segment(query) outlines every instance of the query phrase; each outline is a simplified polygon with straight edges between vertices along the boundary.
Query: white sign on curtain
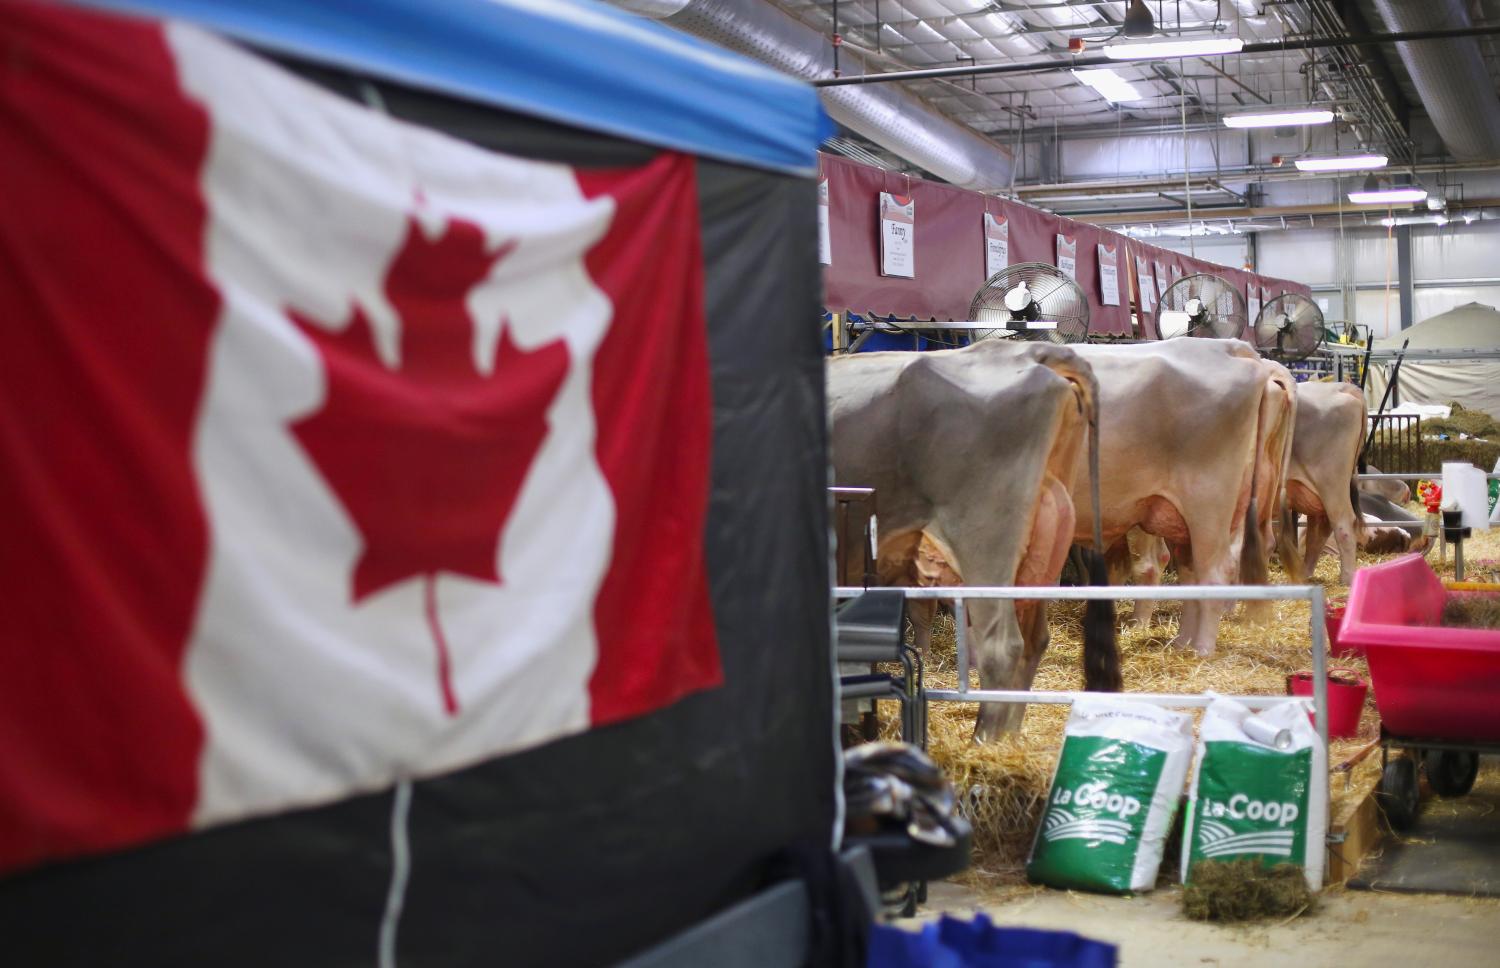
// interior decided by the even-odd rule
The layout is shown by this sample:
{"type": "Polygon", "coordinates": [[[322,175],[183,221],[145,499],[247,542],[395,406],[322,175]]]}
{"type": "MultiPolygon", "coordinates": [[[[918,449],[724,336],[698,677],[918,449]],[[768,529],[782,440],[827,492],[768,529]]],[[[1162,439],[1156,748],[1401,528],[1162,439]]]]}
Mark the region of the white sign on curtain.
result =
{"type": "Polygon", "coordinates": [[[1158,261],[1155,264],[1155,280],[1158,304],[1166,291],[1170,283],[1170,276],[1168,267],[1165,263],[1158,261]]]}
{"type": "Polygon", "coordinates": [[[1101,299],[1103,305],[1120,306],[1118,246],[1111,247],[1101,243],[1097,245],[1101,299]]]}
{"type": "Polygon", "coordinates": [[[985,243],[985,267],[986,280],[1008,266],[1008,220],[1003,216],[998,217],[986,211],[983,216],[983,231],[985,243]]]}
{"type": "Polygon", "coordinates": [[[831,265],[830,208],[829,181],[826,175],[818,180],[818,240],[819,262],[823,265],[831,265]]]}
{"type": "Polygon", "coordinates": [[[1057,266],[1068,278],[1076,280],[1076,257],[1077,245],[1076,240],[1059,233],[1056,237],[1056,250],[1057,266]]]}
{"type": "Polygon", "coordinates": [[[1136,257],[1135,262],[1137,279],[1140,295],[1141,304],[1140,308],[1141,312],[1151,312],[1154,306],[1157,294],[1151,268],[1150,260],[1145,257],[1136,257]]]}
{"type": "Polygon", "coordinates": [[[1262,305],[1262,302],[1259,295],[1259,288],[1254,282],[1248,285],[1248,313],[1250,324],[1253,326],[1259,317],[1262,305]]]}
{"type": "Polygon", "coordinates": [[[914,197],[881,192],[879,198],[879,213],[881,229],[881,274],[887,276],[914,278],[914,197]]]}

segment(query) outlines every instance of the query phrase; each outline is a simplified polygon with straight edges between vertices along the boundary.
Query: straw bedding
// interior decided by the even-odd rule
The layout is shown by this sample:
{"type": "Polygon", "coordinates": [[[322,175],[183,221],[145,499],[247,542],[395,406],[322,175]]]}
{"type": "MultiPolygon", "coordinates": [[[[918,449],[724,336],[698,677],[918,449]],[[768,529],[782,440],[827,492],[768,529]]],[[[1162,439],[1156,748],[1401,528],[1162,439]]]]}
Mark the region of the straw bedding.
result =
{"type": "Polygon", "coordinates": [[[1300,868],[1286,862],[1265,869],[1258,861],[1249,858],[1229,861],[1201,861],[1193,867],[1192,882],[1182,892],[1183,913],[1193,920],[1229,922],[1255,920],[1273,917],[1294,917],[1312,908],[1314,900],[1300,868]]]}
{"type": "MultiPolygon", "coordinates": [[[[972,742],[975,704],[935,703],[930,706],[929,750],[952,779],[963,811],[975,828],[974,866],[967,878],[984,887],[1001,887],[1024,882],[1024,865],[1049,787],[1068,712],[1066,705],[1029,707],[1021,730],[1016,735],[982,747],[972,742]]],[[[1285,694],[1287,674],[1311,667],[1308,602],[1274,602],[1274,618],[1264,625],[1245,622],[1238,607],[1222,623],[1217,654],[1206,659],[1167,645],[1177,631],[1179,603],[1159,602],[1155,623],[1146,628],[1124,627],[1119,637],[1126,692],[1198,693],[1210,689],[1226,695],[1285,694]]],[[[1357,737],[1330,743],[1331,815],[1336,820],[1359,803],[1378,780],[1381,762],[1377,752],[1344,772],[1336,768],[1378,736],[1378,721],[1372,698],[1367,702],[1357,737]]],[[[1052,639],[1033,686],[1039,690],[1081,689],[1081,603],[1055,603],[1049,610],[1052,639]]],[[[934,627],[933,646],[927,660],[927,682],[933,688],[956,688],[952,619],[942,614],[934,627]]],[[[1325,554],[1312,580],[1325,586],[1332,601],[1340,600],[1348,590],[1337,584],[1337,560],[1325,554]]],[[[1500,531],[1477,537],[1470,547],[1475,554],[1500,554],[1500,531]]],[[[1368,668],[1362,659],[1351,657],[1330,663],[1368,678],[1368,668]]],[[[1163,864],[1163,876],[1175,875],[1176,854],[1170,850],[1163,864]]],[[[1361,566],[1382,559],[1360,555],[1361,566]]],[[[1273,563],[1272,581],[1285,580],[1273,563]]],[[[977,675],[971,675],[971,687],[979,688],[977,675]]],[[[1444,577],[1452,577],[1451,559],[1444,577]]]]}

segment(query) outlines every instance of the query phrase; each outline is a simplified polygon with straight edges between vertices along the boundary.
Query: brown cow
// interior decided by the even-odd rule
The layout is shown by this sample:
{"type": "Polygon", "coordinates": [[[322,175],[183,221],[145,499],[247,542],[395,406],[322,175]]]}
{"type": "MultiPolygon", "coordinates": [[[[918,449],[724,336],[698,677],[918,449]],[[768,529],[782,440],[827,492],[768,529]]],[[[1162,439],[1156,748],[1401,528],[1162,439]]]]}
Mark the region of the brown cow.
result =
{"type": "Polygon", "coordinates": [[[1312,382],[1299,384],[1291,473],[1285,488],[1290,509],[1308,517],[1303,567],[1310,575],[1331,534],[1337,546],[1340,564],[1340,584],[1350,584],[1354,574],[1357,545],[1365,524],[1355,508],[1354,474],[1367,420],[1364,394],[1353,384],[1312,382]]]}
{"type": "MultiPolygon", "coordinates": [[[[1295,397],[1249,345],[1239,341],[1185,338],[1125,346],[1074,346],[1092,366],[1100,388],[1100,462],[1103,542],[1107,549],[1135,526],[1164,539],[1172,551],[1183,583],[1228,584],[1240,577],[1244,544],[1251,540],[1244,581],[1265,581],[1264,556],[1259,549],[1265,520],[1258,511],[1258,496],[1276,485],[1275,477],[1261,481],[1261,464],[1273,467],[1284,446],[1281,426],[1295,416],[1295,397]]],[[[1172,644],[1193,647],[1204,656],[1215,649],[1219,619],[1227,602],[1184,602],[1180,631],[1172,644]]],[[[1087,509],[1080,509],[1074,540],[1089,544],[1092,521],[1087,509]]],[[[1084,468],[1072,487],[1076,494],[1089,484],[1084,468]]]]}
{"type": "MultiPolygon", "coordinates": [[[[1039,585],[1056,583],[1073,534],[1076,510],[1068,485],[1084,461],[1089,416],[1097,402],[1097,385],[1088,365],[1070,347],[989,340],[963,349],[928,352],[855,354],[830,360],[827,367],[830,445],[836,483],[875,487],[879,511],[878,567],[883,582],[909,582],[908,569],[926,535],[965,583],[977,585],[1039,585]]],[[[986,688],[1029,688],[1048,638],[1044,602],[973,600],[967,608],[976,665],[986,688]]],[[[1087,689],[1118,689],[1120,676],[1111,620],[1086,622],[1084,656],[1087,689]]],[[[974,734],[981,741],[1019,726],[1025,708],[1012,704],[984,704],[974,734]]]]}

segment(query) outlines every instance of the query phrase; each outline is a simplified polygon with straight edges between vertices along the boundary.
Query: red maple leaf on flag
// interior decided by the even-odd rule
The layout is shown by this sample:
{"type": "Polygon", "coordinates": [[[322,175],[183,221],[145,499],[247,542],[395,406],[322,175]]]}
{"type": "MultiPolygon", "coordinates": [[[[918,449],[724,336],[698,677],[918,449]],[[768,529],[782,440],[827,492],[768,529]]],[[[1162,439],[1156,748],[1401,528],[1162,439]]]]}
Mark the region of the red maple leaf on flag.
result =
{"type": "Polygon", "coordinates": [[[424,577],[427,618],[437,652],[439,680],[446,712],[457,713],[447,647],[437,615],[435,577],[442,571],[500,585],[497,561],[500,535],[548,429],[546,416],[568,369],[568,350],[560,338],[528,352],[517,348],[503,319],[490,374],[475,367],[475,327],[465,308],[468,295],[517,244],[513,241],[488,249],[479,225],[450,219],[439,237],[430,241],[414,218],[409,218],[405,240],[385,275],[383,293],[400,318],[399,361],[393,369],[379,359],[369,318],[356,302],[349,322],[336,330],[289,309],[288,316],[315,345],[325,366],[327,389],[323,407],[291,424],[292,432],[342,504],[363,538],[364,546],[351,577],[350,600],[355,603],[408,578],[424,577]]]}

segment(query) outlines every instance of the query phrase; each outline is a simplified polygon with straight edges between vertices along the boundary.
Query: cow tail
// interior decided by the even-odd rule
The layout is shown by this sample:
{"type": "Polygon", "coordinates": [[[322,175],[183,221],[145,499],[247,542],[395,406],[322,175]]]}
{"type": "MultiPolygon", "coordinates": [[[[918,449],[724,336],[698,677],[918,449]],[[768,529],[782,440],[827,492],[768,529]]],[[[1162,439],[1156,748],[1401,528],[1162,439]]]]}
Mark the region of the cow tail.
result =
{"type": "Polygon", "coordinates": [[[1269,584],[1269,574],[1260,527],[1258,523],[1257,505],[1252,482],[1252,490],[1247,507],[1244,528],[1244,540],[1241,561],[1242,580],[1245,584],[1256,585],[1269,584]]]}
{"type": "MultiPolygon", "coordinates": [[[[1083,658],[1085,689],[1090,691],[1119,692],[1123,687],[1120,658],[1116,636],[1114,600],[1088,600],[1085,606],[1083,628],[1083,658]]],[[[1093,548],[1084,551],[1083,559],[1088,571],[1088,584],[1108,587],[1109,579],[1102,538],[1102,509],[1100,475],[1099,410],[1097,384],[1090,396],[1089,429],[1090,498],[1093,516],[1093,548]]]]}
{"type": "Polygon", "coordinates": [[[1302,556],[1299,552],[1296,538],[1297,522],[1296,514],[1283,492],[1280,520],[1280,533],[1277,540],[1277,555],[1291,584],[1301,584],[1305,579],[1302,556]]]}

